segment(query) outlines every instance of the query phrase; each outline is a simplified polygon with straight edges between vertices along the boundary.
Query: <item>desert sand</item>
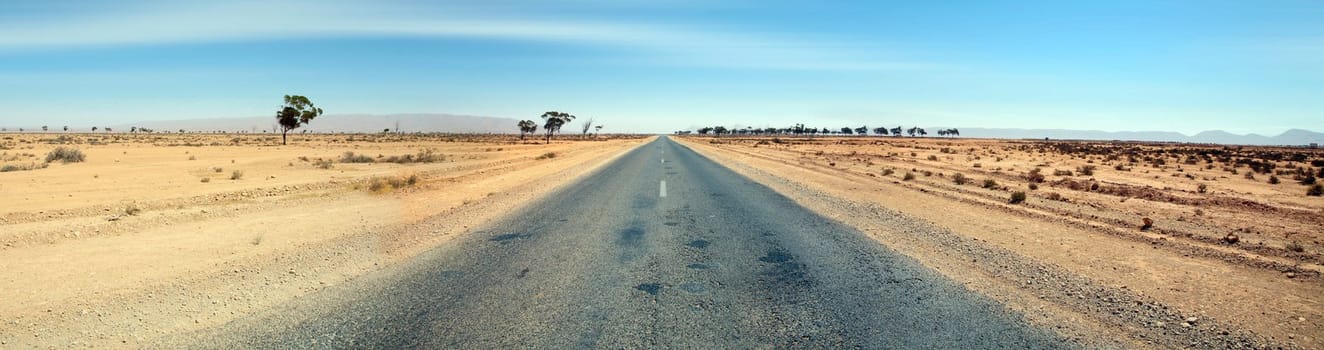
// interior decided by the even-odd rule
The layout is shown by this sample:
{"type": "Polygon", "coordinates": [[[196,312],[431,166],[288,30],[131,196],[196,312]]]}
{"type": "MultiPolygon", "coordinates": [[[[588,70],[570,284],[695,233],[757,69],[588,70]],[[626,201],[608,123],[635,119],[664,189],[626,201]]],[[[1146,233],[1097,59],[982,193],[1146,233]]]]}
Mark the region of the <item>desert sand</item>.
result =
{"type": "Polygon", "coordinates": [[[0,174],[0,282],[4,295],[0,308],[0,347],[140,346],[162,336],[215,326],[414,256],[576,179],[644,141],[642,137],[610,137],[521,141],[509,135],[298,135],[282,146],[278,135],[146,134],[83,134],[31,133],[0,135],[0,160],[12,170],[0,174]],[[44,164],[46,154],[57,147],[76,148],[86,156],[84,162],[44,164]],[[356,162],[346,162],[346,151],[358,155],[356,162]]]}
{"type": "Polygon", "coordinates": [[[1298,184],[1299,174],[1320,172],[1324,151],[1297,148],[1241,147],[1130,143],[869,137],[697,137],[679,137],[688,146],[814,210],[858,228],[884,243],[1066,334],[1126,334],[1141,347],[1156,338],[1181,337],[1197,348],[1203,339],[1244,331],[1275,343],[1315,348],[1324,347],[1324,280],[1320,276],[1324,250],[1324,198],[1305,195],[1309,186],[1298,184]],[[897,227],[873,218],[880,211],[893,211],[932,223],[930,228],[897,227]],[[1025,192],[1025,202],[1009,203],[1013,192],[1025,192]],[[1279,184],[1269,184],[1270,175],[1279,178],[1279,184]],[[1038,168],[1042,181],[1029,173],[1038,168]],[[958,185],[957,174],[969,180],[958,185]],[[1147,217],[1153,225],[1142,228],[1147,217]]]}

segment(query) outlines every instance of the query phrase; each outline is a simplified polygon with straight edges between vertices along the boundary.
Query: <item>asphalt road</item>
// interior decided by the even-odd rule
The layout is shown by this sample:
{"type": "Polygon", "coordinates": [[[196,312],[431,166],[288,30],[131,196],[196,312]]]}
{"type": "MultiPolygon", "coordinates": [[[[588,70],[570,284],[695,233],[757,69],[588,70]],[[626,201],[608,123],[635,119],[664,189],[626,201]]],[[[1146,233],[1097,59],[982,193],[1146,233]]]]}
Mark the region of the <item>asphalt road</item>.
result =
{"type": "Polygon", "coordinates": [[[592,175],[491,226],[423,254],[409,262],[311,295],[269,312],[236,321],[193,337],[194,347],[237,348],[687,348],[1055,348],[1071,346],[1051,332],[1028,325],[1018,315],[845,226],[800,207],[788,199],[664,137],[628,153],[592,175]]]}

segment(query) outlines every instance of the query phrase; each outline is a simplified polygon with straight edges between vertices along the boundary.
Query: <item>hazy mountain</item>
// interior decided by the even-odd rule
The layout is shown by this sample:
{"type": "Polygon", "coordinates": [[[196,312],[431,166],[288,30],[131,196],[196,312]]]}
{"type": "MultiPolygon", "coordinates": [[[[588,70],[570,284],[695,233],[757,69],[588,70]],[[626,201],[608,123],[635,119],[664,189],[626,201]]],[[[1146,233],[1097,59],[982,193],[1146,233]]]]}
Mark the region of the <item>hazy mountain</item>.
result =
{"type": "Polygon", "coordinates": [[[1198,143],[1253,145],[1278,145],[1299,146],[1314,143],[1324,144],[1324,133],[1315,132],[1299,129],[1291,129],[1279,135],[1271,137],[1255,134],[1240,135],[1218,130],[1205,131],[1191,136],[1175,132],[1153,131],[1132,131],[1112,132],[1092,130],[976,128],[959,128],[962,137],[1026,139],[1107,140],[1140,141],[1198,143]]]}
{"type": "MultiPolygon", "coordinates": [[[[389,129],[404,132],[498,133],[518,133],[517,120],[505,118],[443,114],[395,114],[383,115],[361,114],[328,114],[316,118],[312,123],[294,131],[299,133],[306,129],[310,132],[351,132],[374,133],[389,129]]],[[[243,131],[258,133],[279,129],[273,117],[197,119],[166,121],[150,121],[121,125],[111,125],[117,130],[127,131],[131,126],[143,127],[161,131],[176,131],[182,129],[189,131],[214,131],[218,130],[230,132],[243,131]]]]}

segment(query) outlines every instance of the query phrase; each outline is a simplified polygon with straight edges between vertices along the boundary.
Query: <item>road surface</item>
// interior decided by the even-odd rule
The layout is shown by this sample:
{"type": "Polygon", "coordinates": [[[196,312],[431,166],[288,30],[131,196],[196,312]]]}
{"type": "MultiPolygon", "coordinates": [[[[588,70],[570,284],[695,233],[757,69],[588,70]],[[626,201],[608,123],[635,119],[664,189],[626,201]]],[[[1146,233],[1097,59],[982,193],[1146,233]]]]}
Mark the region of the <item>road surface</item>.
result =
{"type": "Polygon", "coordinates": [[[189,337],[192,346],[223,348],[764,348],[1058,348],[1071,346],[1050,331],[1028,325],[1020,316],[849,228],[799,206],[788,199],[662,136],[629,152],[597,172],[484,229],[451,242],[398,266],[319,292],[276,309],[189,337]]]}

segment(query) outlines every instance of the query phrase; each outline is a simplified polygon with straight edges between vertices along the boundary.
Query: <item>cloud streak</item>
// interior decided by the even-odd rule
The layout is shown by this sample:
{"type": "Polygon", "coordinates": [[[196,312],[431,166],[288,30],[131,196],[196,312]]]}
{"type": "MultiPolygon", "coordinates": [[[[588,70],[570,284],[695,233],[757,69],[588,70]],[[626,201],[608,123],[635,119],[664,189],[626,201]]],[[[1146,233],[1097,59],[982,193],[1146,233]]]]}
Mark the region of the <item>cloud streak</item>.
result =
{"type": "Polygon", "coordinates": [[[728,68],[862,71],[905,70],[935,68],[934,64],[891,59],[885,53],[848,42],[834,42],[820,38],[791,38],[781,35],[738,33],[664,23],[641,23],[544,15],[528,16],[470,6],[446,8],[426,8],[354,2],[224,2],[216,4],[184,6],[172,3],[147,3],[131,9],[101,11],[93,13],[73,13],[0,23],[0,53],[135,46],[257,41],[308,38],[386,38],[390,37],[465,38],[540,42],[619,49],[653,63],[710,66],[728,68]]]}

